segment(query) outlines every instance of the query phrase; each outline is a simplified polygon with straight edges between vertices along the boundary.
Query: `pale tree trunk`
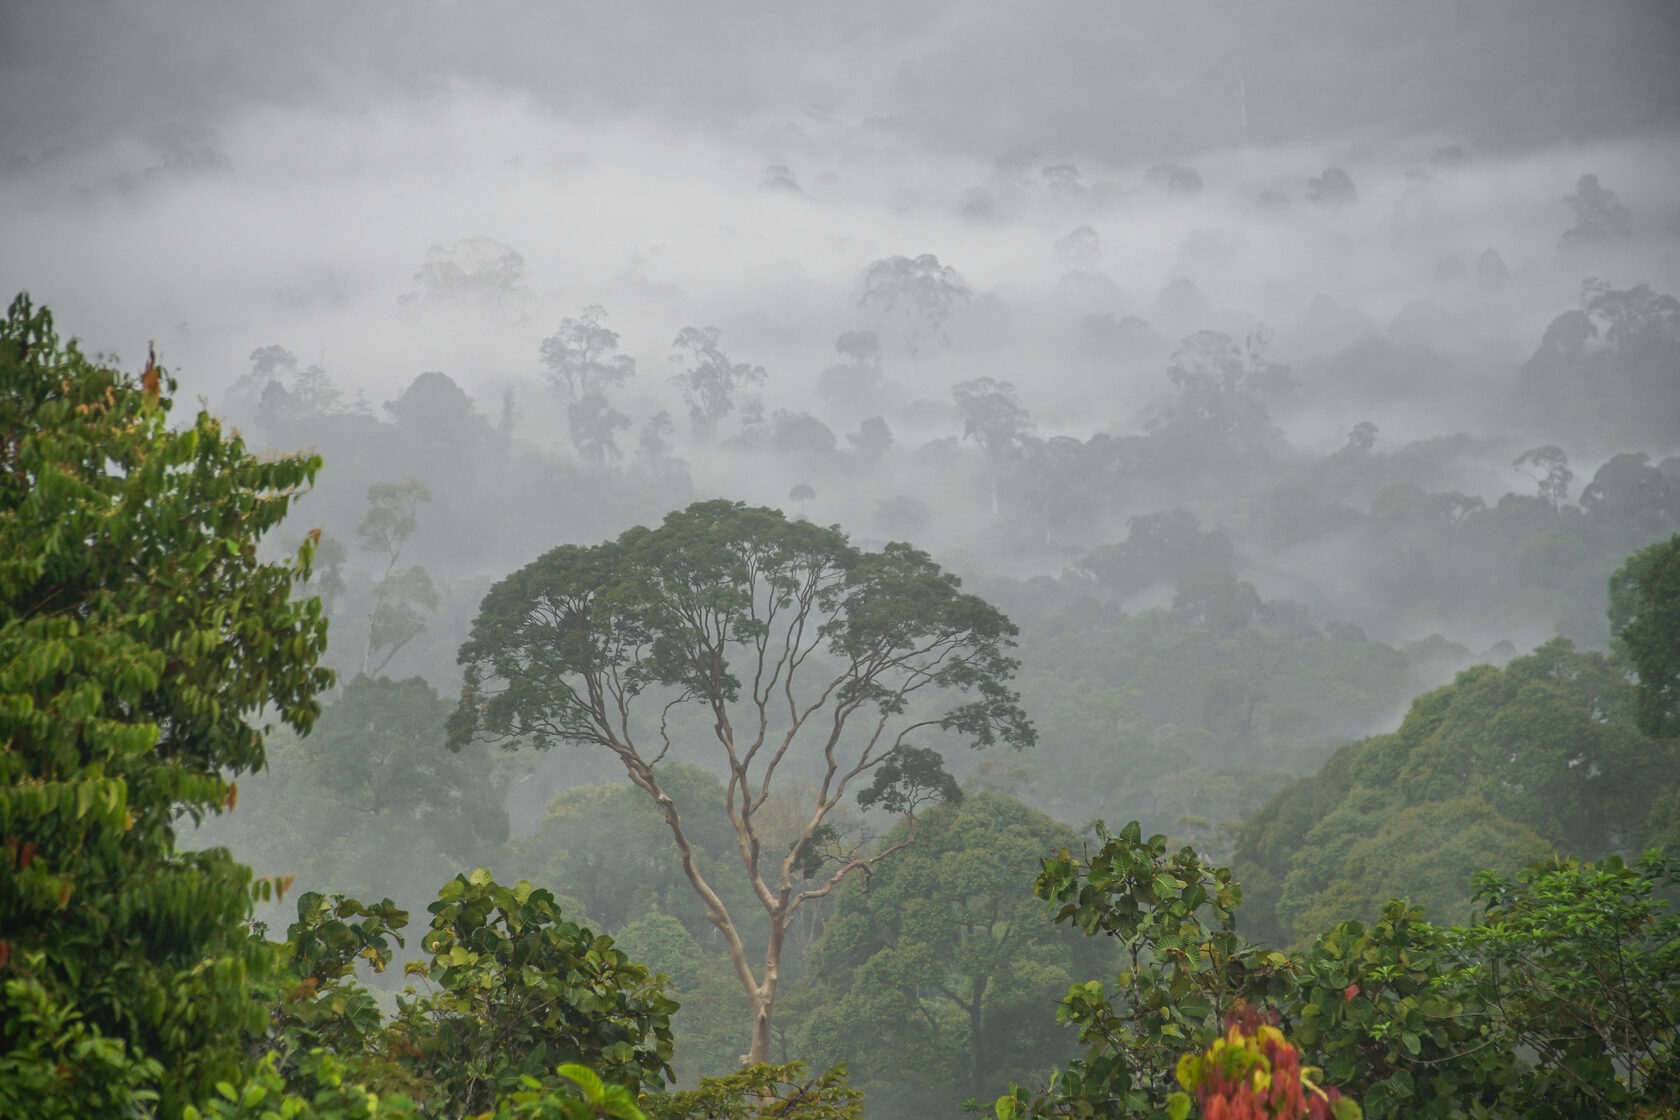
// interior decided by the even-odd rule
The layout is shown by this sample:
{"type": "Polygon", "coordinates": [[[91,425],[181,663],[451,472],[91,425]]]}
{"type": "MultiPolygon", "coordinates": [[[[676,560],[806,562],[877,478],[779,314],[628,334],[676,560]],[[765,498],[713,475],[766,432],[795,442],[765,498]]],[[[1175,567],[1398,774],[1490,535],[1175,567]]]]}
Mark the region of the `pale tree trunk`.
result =
{"type": "Polygon", "coordinates": [[[791,871],[803,848],[839,800],[839,792],[820,800],[802,831],[801,839],[781,861],[777,890],[772,891],[756,867],[760,843],[749,804],[732,821],[752,885],[768,916],[770,929],[761,972],[756,976],[738,931],[724,903],[698,867],[680,815],[672,798],[661,788],[650,765],[640,759],[620,753],[632,782],[650,795],[661,808],[674,839],[685,875],[706,906],[709,921],[725,936],[731,962],[747,997],[752,1018],[752,1035],[748,1051],[739,1057],[743,1066],[768,1062],[773,1014],[780,978],[780,966],[786,939],[800,904],[828,896],[834,887],[854,871],[867,871],[881,860],[912,844],[915,838],[914,815],[907,818],[911,825],[906,838],[868,857],[850,857],[820,887],[793,894],[791,871]]]}
{"type": "MultiPolygon", "coordinates": [[[[744,1066],[768,1062],[773,1010],[779,984],[781,959],[795,910],[805,896],[792,897],[788,870],[799,853],[797,848],[785,858],[779,892],[773,894],[756,869],[759,841],[749,810],[733,822],[754,890],[764,904],[771,928],[760,975],[755,975],[738,930],[721,898],[698,868],[682,819],[672,798],[661,788],[650,766],[638,759],[621,755],[632,782],[652,796],[664,815],[675,842],[683,871],[706,907],[708,919],[724,936],[735,972],[748,999],[752,1020],[752,1036],[748,1051],[739,1058],[744,1066]]],[[[849,872],[866,864],[857,860],[834,875],[822,892],[807,892],[819,898],[849,872]]],[[[833,804],[821,804],[805,830],[807,841],[833,804]]]]}
{"type": "MultiPolygon", "coordinates": [[[[752,681],[751,703],[756,711],[756,733],[747,743],[739,741],[721,693],[710,696],[716,737],[729,762],[725,806],[751,890],[768,918],[768,939],[761,967],[756,973],[731,914],[698,865],[677,805],[661,785],[654,768],[671,745],[662,720],[660,733],[665,748],[649,759],[630,743],[627,727],[605,730],[598,740],[618,755],[632,783],[655,800],[667,822],[686,878],[704,903],[709,921],[724,936],[732,965],[748,1001],[752,1019],[751,1042],[741,1061],[746,1066],[769,1061],[773,1016],[785,943],[801,905],[825,898],[854,871],[869,874],[873,866],[915,842],[914,802],[904,811],[905,837],[867,855],[856,849],[838,856],[839,866],[816,885],[795,890],[794,867],[853,782],[899,750],[909,735],[939,723],[937,719],[916,720],[890,733],[886,728],[896,704],[927,679],[926,670],[904,673],[854,761],[842,762],[836,752],[849,719],[872,695],[862,688],[838,701],[821,743],[826,769],[794,844],[774,864],[770,882],[760,865],[764,842],[754,817],[770,798],[773,778],[806,721],[822,709],[850,677],[837,676],[808,701],[795,701],[793,671],[824,638],[820,624],[804,627],[822,584],[814,578],[805,585],[787,646],[767,682],[763,676],[766,653],[760,648],[760,672],[752,681]],[[763,758],[763,769],[754,777],[753,761],[770,740],[771,702],[778,692],[788,709],[791,724],[763,758]]],[[[938,638],[921,651],[934,665],[945,661],[938,647],[952,639],[938,638]]]]}
{"type": "Polygon", "coordinates": [[[780,961],[788,925],[788,915],[771,915],[771,931],[764,962],[764,982],[758,987],[759,997],[754,1009],[752,1041],[743,1062],[749,1065],[764,1063],[769,1060],[772,1014],[776,992],[779,982],[780,961]]]}
{"type": "MultiPolygon", "coordinates": [[[[747,996],[754,1021],[753,1042],[748,1054],[742,1056],[744,1064],[762,1062],[768,1053],[769,1026],[775,991],[774,974],[767,968],[767,984],[760,984],[754,975],[740,936],[721,898],[700,871],[695,861],[692,847],[674,801],[660,786],[650,766],[638,759],[621,753],[621,758],[633,783],[649,794],[661,809],[675,841],[683,871],[706,907],[708,919],[724,936],[732,964],[747,996]]],[[[780,938],[776,932],[773,916],[771,945],[766,954],[779,966],[780,938]]]]}

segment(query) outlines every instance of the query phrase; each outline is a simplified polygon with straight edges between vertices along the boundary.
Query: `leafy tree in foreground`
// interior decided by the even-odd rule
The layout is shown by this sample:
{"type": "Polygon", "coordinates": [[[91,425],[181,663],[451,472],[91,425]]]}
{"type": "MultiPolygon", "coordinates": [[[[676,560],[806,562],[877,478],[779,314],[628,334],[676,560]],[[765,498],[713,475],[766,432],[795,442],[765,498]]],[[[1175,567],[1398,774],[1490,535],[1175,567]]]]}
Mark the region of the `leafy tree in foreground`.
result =
{"type": "MultiPolygon", "coordinates": [[[[275,1069],[272,1056],[261,1060],[254,1075],[239,1087],[223,1081],[202,1111],[188,1107],[187,1120],[436,1120],[419,1103],[401,1092],[382,1096],[350,1078],[346,1065],[327,1050],[311,1054],[313,1080],[305,1092],[296,1091],[275,1069]]],[[[491,1111],[482,1112],[477,1120],[647,1120],[630,1089],[604,1082],[586,1066],[566,1062],[553,1071],[565,1081],[526,1079],[491,1111]]]]}
{"type": "Polygon", "coordinates": [[[1294,957],[1293,985],[1283,1009],[1294,1026],[1293,1039],[1325,1072],[1325,1079],[1358,1096],[1373,1120],[1394,1115],[1423,1118],[1462,1116],[1493,1104],[1518,1073],[1512,1046],[1492,1031],[1488,989],[1465,976],[1462,930],[1427,923],[1422,908],[1391,899],[1370,925],[1349,918],[1320,933],[1307,949],[1294,957]]]}
{"type": "Polygon", "coordinates": [[[863,1093],[847,1086],[846,1068],[843,1064],[815,1077],[807,1077],[804,1063],[794,1062],[782,1066],[757,1065],[717,1078],[703,1078],[698,1088],[659,1097],[644,1097],[642,1102],[652,1120],[863,1120],[863,1093]]]}
{"type": "MultiPolygon", "coordinates": [[[[1319,934],[1307,949],[1287,956],[1242,944],[1233,933],[1240,892],[1226,869],[1201,866],[1189,848],[1168,859],[1163,837],[1142,840],[1135,821],[1085,862],[1062,854],[1045,860],[1037,891],[1082,929],[1119,938],[1125,954],[1113,987],[1095,980],[1072,985],[1058,1016],[1077,1023],[1087,1052],[1036,1094],[1018,1085],[996,1103],[998,1119],[1133,1115],[1158,1120],[1188,1116],[1188,1101],[1170,1089],[1175,1054],[1209,1048],[1220,1033],[1214,1008],[1250,1006],[1279,1013],[1303,1059],[1324,1069],[1314,1081],[1350,1094],[1373,1120],[1389,1118],[1511,1117],[1515,1120],[1553,1120],[1581,1116],[1671,1117],[1680,1103],[1680,919],[1673,908],[1680,863],[1652,853],[1630,864],[1615,855],[1595,864],[1553,859],[1535,863],[1514,877],[1480,873],[1477,894],[1488,906],[1473,926],[1441,927],[1426,922],[1421,908],[1393,899],[1370,926],[1350,918],[1319,934]]],[[[1179,1082],[1188,1090],[1209,1072],[1204,1056],[1178,1059],[1179,1082]]],[[[1209,1116],[1298,1115],[1290,1112],[1215,1112],[1208,1097],[1209,1116]]],[[[1235,1068],[1225,1070],[1224,1089],[1240,1089],[1235,1068]]]]}
{"type": "Polygon", "coordinates": [[[426,977],[432,990],[414,999],[401,999],[392,1029],[394,1047],[428,1087],[435,1108],[450,1116],[480,1112],[517,1089],[523,1078],[541,1078],[561,1062],[587,1062],[609,1081],[635,1092],[658,1089],[668,1075],[673,1042],[668,1017],[677,1008],[644,966],[632,961],[607,938],[565,919],[551,893],[523,881],[511,887],[497,884],[483,868],[446,883],[431,907],[431,928],[421,942],[431,962],[410,964],[407,972],[426,977]]]}
{"type": "Polygon", "coordinates": [[[1650,735],[1680,736],[1680,534],[1633,555],[1610,579],[1610,618],[1615,640],[1639,676],[1636,697],[1636,721],[1650,735]]]}
{"type": "Polygon", "coordinates": [[[1288,992],[1287,957],[1250,946],[1237,937],[1235,913],[1242,896],[1228,869],[1207,866],[1189,846],[1169,855],[1165,836],[1144,837],[1136,820],[1115,835],[1103,834],[1103,847],[1083,861],[1065,849],[1044,861],[1035,892],[1051,904],[1056,922],[1068,921],[1088,934],[1113,937],[1121,947],[1121,966],[1112,988],[1097,980],[1074,983],[1056,1014],[1059,1021],[1074,1023],[1087,1050],[1037,1098],[1019,1086],[996,1103],[1000,1120],[1030,1115],[1087,1116],[1132,1115],[1165,1116],[1175,1083],[1173,1073],[1180,1052],[1205,1049],[1221,1036],[1225,1015],[1243,1002],[1266,1004],[1288,992]]]}
{"type": "Polygon", "coordinates": [[[341,895],[303,894],[286,942],[277,948],[281,966],[259,992],[271,1010],[262,1061],[244,1085],[223,1088],[207,1110],[208,1116],[294,1116],[322,1120],[359,1117],[574,1116],[577,1094],[567,1080],[633,1104],[636,1093],[661,1090],[671,1049],[669,1014],[675,1007],[643,966],[631,961],[606,938],[563,918],[550,894],[525,882],[503,887],[481,869],[446,883],[431,907],[431,928],[422,941],[431,961],[408,964],[406,972],[427,977],[427,991],[398,998],[398,1016],[386,1023],[373,993],[354,974],[360,963],[384,971],[409,917],[387,900],[371,906],[341,895]]]}
{"type": "Polygon", "coordinates": [[[312,540],[291,564],[262,563],[255,547],[321,465],[311,457],[257,458],[205,412],[181,431],[168,427],[174,381],[150,361],[138,380],[89,360],[56,335],[50,315],[19,296],[0,328],[0,740],[0,1115],[11,1117],[125,1115],[150,1110],[173,1118],[239,1068],[241,1034],[260,1025],[262,1010],[246,993],[246,977],[263,966],[267,951],[246,935],[252,876],[223,850],[177,851],[178,819],[198,819],[235,804],[234,777],[263,765],[263,730],[249,721],[261,709],[300,732],[310,728],[331,673],[318,666],[327,630],[317,600],[292,601],[294,582],[308,574],[312,540]]]}
{"type": "Polygon", "coordinates": [[[876,554],[856,551],[838,530],[787,520],[780,512],[713,500],[670,515],[659,529],[637,528],[597,547],[558,547],[491,588],[460,654],[467,678],[450,740],[565,742],[609,752],[622,763],[630,780],[660,806],[688,881],[722,936],[752,1012],[751,1064],[766,1059],[785,942],[798,909],[912,841],[914,835],[872,851],[844,845],[828,820],[849,793],[902,818],[955,790],[936,750],[916,744],[951,732],[978,745],[1028,746],[1035,735],[1008,686],[1016,664],[1005,654],[1016,631],[1006,618],[909,545],[892,544],[876,554]],[[655,767],[667,759],[697,758],[707,746],[725,773],[724,810],[748,884],[767,921],[765,950],[757,968],[749,958],[740,917],[695,858],[689,823],[655,767]],[[801,775],[815,788],[791,842],[768,846],[761,815],[778,782],[801,775]],[[947,691],[960,697],[951,707],[937,701],[947,691]]]}
{"type": "Polygon", "coordinates": [[[1489,907],[1483,922],[1463,934],[1466,949],[1474,955],[1498,1026],[1516,1046],[1538,1055],[1520,1090],[1537,1104],[1535,1113],[1557,1115],[1674,1115],[1680,1108],[1680,918],[1671,903],[1680,881],[1680,860],[1650,854],[1630,864],[1614,855],[1596,864],[1556,859],[1536,863],[1513,878],[1487,872],[1478,876],[1478,895],[1489,907]]]}

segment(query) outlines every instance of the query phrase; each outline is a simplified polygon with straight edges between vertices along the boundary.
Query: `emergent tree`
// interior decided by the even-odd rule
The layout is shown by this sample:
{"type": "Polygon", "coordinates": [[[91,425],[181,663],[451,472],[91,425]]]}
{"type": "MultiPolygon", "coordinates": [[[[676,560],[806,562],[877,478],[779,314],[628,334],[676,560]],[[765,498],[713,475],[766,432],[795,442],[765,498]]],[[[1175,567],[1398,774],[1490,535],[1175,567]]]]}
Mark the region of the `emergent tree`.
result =
{"type": "Polygon", "coordinates": [[[970,299],[970,291],[953,268],[941,265],[936,255],[923,254],[915,258],[895,256],[872,262],[863,275],[864,290],[858,306],[877,310],[884,321],[896,326],[911,357],[917,357],[923,343],[931,337],[946,342],[945,325],[954,313],[970,299]]]}
{"type": "Polygon", "coordinates": [[[715,441],[719,425],[735,407],[735,391],[745,385],[762,383],[767,375],[762,367],[733,362],[720,346],[720,330],[715,327],[684,327],[673,341],[674,354],[671,360],[684,368],[668,380],[680,388],[689,410],[695,436],[703,445],[715,441]]]}
{"type": "Polygon", "coordinates": [[[672,514],[657,529],[637,528],[595,547],[560,546],[491,588],[460,654],[466,680],[450,741],[566,742],[616,755],[632,783],[659,804],[687,878],[723,937],[752,1011],[752,1038],[746,1062],[765,1061],[785,941],[798,909],[914,841],[914,829],[875,849],[841,842],[829,819],[847,794],[907,820],[921,804],[953,795],[956,787],[935,747],[916,745],[953,735],[979,746],[1000,742],[1026,748],[1035,735],[1008,684],[1017,665],[1006,655],[1016,629],[1005,617],[908,544],[891,544],[875,554],[855,550],[838,530],[786,519],[780,512],[712,500],[672,514]],[[724,808],[750,889],[768,918],[764,956],[755,969],[739,922],[695,857],[690,828],[658,769],[667,759],[696,758],[705,747],[725,772],[724,808]],[[809,808],[790,847],[767,852],[759,818],[777,783],[799,776],[813,786],[809,808]]]}
{"type": "Polygon", "coordinates": [[[555,334],[541,342],[540,353],[552,390],[567,407],[572,439],[584,461],[600,466],[618,455],[614,433],[628,427],[630,420],[608,403],[607,389],[623,386],[635,373],[634,358],[618,353],[619,335],[604,325],[605,309],[594,305],[584,308],[579,318],[563,319],[555,334]]]}
{"type": "Polygon", "coordinates": [[[975,439],[984,451],[990,485],[991,512],[995,518],[1000,512],[999,485],[1003,469],[1011,458],[1018,453],[1023,438],[1033,426],[1027,410],[1020,403],[1010,382],[982,377],[956,384],[951,390],[964,422],[964,439],[975,439]]]}
{"type": "Polygon", "coordinates": [[[412,477],[400,483],[375,484],[367,489],[368,509],[358,529],[364,551],[385,558],[385,567],[375,585],[361,672],[375,676],[381,674],[400,649],[424,632],[426,615],[436,610],[442,601],[429,574],[421,565],[397,568],[404,546],[418,528],[417,504],[432,500],[428,487],[412,477]],[[375,651],[383,651],[383,657],[374,665],[375,651]]]}

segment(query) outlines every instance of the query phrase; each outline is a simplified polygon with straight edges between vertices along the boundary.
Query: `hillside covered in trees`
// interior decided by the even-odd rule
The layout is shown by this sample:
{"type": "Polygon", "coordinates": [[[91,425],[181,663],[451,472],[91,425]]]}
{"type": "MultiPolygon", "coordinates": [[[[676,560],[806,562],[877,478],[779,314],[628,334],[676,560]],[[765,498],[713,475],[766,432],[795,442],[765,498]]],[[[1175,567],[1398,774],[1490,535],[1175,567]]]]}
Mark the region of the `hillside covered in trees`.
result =
{"type": "Polygon", "coordinates": [[[467,685],[452,707],[422,682],[358,675],[323,712],[327,620],[319,598],[292,596],[314,574],[318,532],[287,562],[262,561],[255,548],[322,464],[314,458],[257,459],[209,413],[171,429],[174,380],[151,360],[137,379],[88,360],[21,296],[0,335],[7,446],[4,833],[0,1102],[10,1115],[664,1117],[912,1112],[995,1097],[1000,1118],[1270,1107],[1272,1115],[1554,1115],[1676,1107],[1680,863],[1660,851],[1676,841],[1675,688],[1680,534],[1635,554],[1611,580],[1619,663],[1557,640],[1501,669],[1484,665],[1417,699],[1397,732],[1342,747],[1317,774],[1283,787],[1241,827],[1236,851],[1251,888],[1189,844],[1093,823],[1085,836],[999,791],[985,768],[960,787],[938,745],[1026,751],[1038,735],[1017,702],[1014,624],[908,544],[857,550],[837,531],[729,502],[699,503],[592,549],[563,545],[491,588],[461,654],[467,685]],[[448,863],[486,854],[530,873],[509,887],[483,867],[444,878],[413,947],[401,906],[303,889],[281,942],[250,911],[296,891],[296,876],[258,879],[223,848],[179,850],[180,830],[215,816],[238,823],[239,778],[273,769],[254,821],[289,822],[307,877],[382,883],[364,862],[384,850],[406,865],[405,894],[448,863]],[[595,750],[623,765],[629,785],[574,786],[554,799],[535,834],[512,841],[486,744],[595,750]],[[710,740],[712,769],[668,756],[710,740]]]}
{"type": "Polygon", "coordinates": [[[304,14],[238,0],[184,18],[170,0],[112,6],[0,4],[0,291],[16,296],[0,333],[0,1118],[153,1120],[924,1120],[1565,1118],[1680,1115],[1680,197],[1680,21],[1665,3],[1125,4],[580,5],[315,4],[304,14]]]}

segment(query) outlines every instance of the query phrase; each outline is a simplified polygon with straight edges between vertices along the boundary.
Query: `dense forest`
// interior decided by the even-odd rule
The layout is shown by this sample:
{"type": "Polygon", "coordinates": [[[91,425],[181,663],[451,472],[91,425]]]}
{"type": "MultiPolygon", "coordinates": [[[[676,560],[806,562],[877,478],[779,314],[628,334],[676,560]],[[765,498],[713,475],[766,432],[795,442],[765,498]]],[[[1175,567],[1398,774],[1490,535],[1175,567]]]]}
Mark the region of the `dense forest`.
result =
{"type": "Polygon", "coordinates": [[[817,14],[651,3],[609,15],[503,6],[321,6],[307,29],[254,4],[227,4],[180,38],[169,2],[148,0],[92,25],[42,4],[0,12],[0,205],[19,218],[1,249],[0,414],[0,1117],[372,1120],[886,1120],[987,1113],[1001,1120],[1673,1116],[1680,1106],[1680,224],[1674,14],[1658,3],[1335,6],[857,5],[817,14]]]}

